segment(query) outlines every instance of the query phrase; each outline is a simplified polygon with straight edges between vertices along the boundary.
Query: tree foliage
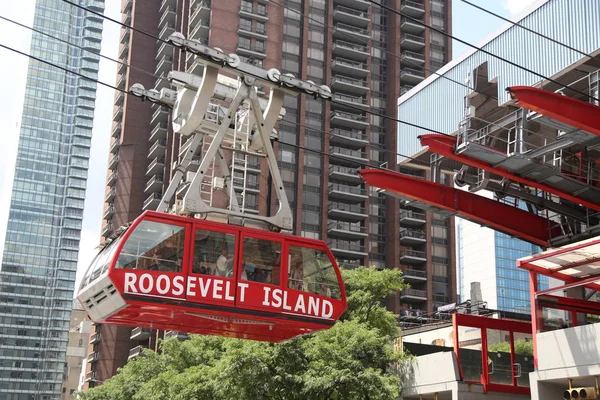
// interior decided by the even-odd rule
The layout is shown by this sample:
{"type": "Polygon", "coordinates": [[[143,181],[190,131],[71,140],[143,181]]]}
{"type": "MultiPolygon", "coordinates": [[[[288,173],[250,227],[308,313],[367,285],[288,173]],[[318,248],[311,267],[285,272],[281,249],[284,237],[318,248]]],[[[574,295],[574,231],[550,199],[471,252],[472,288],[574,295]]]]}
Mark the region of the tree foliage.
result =
{"type": "Polygon", "coordinates": [[[382,300],[405,286],[398,270],[377,271],[373,268],[360,268],[342,271],[348,294],[348,311],[332,328],[303,337],[276,344],[191,334],[190,340],[182,341],[172,338],[163,340],[160,354],[145,349],[144,356],[133,359],[112,378],[96,388],[80,393],[82,400],[155,400],[248,399],[253,398],[285,400],[322,399],[397,399],[400,389],[400,379],[397,366],[403,362],[403,356],[393,349],[392,342],[399,334],[396,317],[382,306],[382,300]]]}
{"type": "MultiPolygon", "coordinates": [[[[514,346],[515,354],[520,355],[533,355],[533,343],[531,340],[519,339],[514,341],[514,346]]],[[[504,342],[499,342],[488,345],[488,352],[503,352],[510,353],[510,343],[503,341],[504,342]]]]}

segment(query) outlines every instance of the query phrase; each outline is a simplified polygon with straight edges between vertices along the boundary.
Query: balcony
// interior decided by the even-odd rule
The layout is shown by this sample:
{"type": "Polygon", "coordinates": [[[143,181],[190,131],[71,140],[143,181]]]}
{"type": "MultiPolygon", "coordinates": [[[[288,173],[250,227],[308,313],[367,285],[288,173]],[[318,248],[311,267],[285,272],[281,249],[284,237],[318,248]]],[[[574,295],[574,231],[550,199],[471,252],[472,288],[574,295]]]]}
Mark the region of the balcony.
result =
{"type": "Polygon", "coordinates": [[[117,91],[116,95],[115,96],[115,105],[118,106],[122,106],[124,102],[125,95],[126,94],[120,91],[117,91]]]}
{"type": "Polygon", "coordinates": [[[129,54],[129,47],[128,43],[125,43],[120,46],[120,47],[118,55],[118,59],[124,62],[127,62],[129,54]]]}
{"type": "Polygon", "coordinates": [[[367,256],[366,247],[362,245],[360,241],[348,241],[332,239],[328,239],[328,246],[337,258],[337,256],[346,259],[361,259],[367,256]]]}
{"type": "Polygon", "coordinates": [[[93,363],[98,361],[99,360],[99,356],[98,352],[93,352],[88,355],[87,360],[88,363],[93,363]]]}
{"type": "Polygon", "coordinates": [[[162,196],[158,193],[153,193],[147,198],[146,198],[143,204],[143,209],[144,211],[149,209],[152,210],[156,210],[156,209],[160,203],[161,199],[162,196]]]}
{"type": "Polygon", "coordinates": [[[110,220],[114,214],[115,208],[114,210],[114,206],[110,205],[105,211],[103,215],[103,219],[106,220],[110,220]]]}
{"type": "Polygon", "coordinates": [[[108,203],[112,202],[114,199],[116,195],[116,190],[114,187],[110,189],[106,195],[105,200],[108,203]]]}
{"type": "Polygon", "coordinates": [[[118,164],[119,158],[118,154],[114,154],[110,159],[108,165],[108,169],[110,170],[114,170],[117,168],[118,164]]]}
{"type": "Polygon", "coordinates": [[[368,138],[366,134],[359,130],[347,130],[336,128],[330,132],[330,144],[339,144],[345,146],[357,148],[362,148],[368,145],[368,138]]]}
{"type": "Polygon", "coordinates": [[[354,94],[363,95],[367,93],[369,89],[366,80],[362,79],[354,78],[338,75],[334,75],[331,84],[331,88],[336,91],[341,90],[345,92],[354,94]]]}
{"type": "Polygon", "coordinates": [[[421,244],[426,243],[426,235],[424,231],[409,229],[400,229],[400,243],[403,245],[417,245],[421,244]]]}
{"type": "Polygon", "coordinates": [[[367,237],[366,227],[355,224],[352,224],[348,222],[333,221],[328,224],[328,236],[352,240],[359,240],[367,237]]]}
{"type": "Polygon", "coordinates": [[[237,50],[238,53],[251,57],[254,56],[254,57],[265,58],[266,56],[266,50],[264,46],[259,46],[261,47],[254,45],[255,46],[238,43],[237,50]]]}
{"type": "Polygon", "coordinates": [[[400,12],[408,15],[412,17],[422,17],[425,12],[424,3],[420,2],[408,0],[402,0],[400,8],[400,12]]]}
{"type": "MultiPolygon", "coordinates": [[[[401,21],[401,31],[413,34],[423,34],[425,27],[424,25],[412,20],[402,16],[401,21]]],[[[420,18],[415,18],[421,22],[425,22],[420,18]]]]}
{"type": "Polygon", "coordinates": [[[159,8],[159,13],[163,13],[168,7],[175,7],[176,5],[176,0],[162,0],[162,1],[159,8]]]}
{"type": "Polygon", "coordinates": [[[366,129],[369,125],[367,119],[364,115],[345,112],[337,111],[332,112],[330,121],[332,126],[335,126],[353,129],[366,129]]]}
{"type": "Polygon", "coordinates": [[[112,186],[116,182],[118,174],[117,175],[117,171],[113,171],[109,176],[107,180],[107,186],[112,186]]]}
{"type": "Polygon", "coordinates": [[[160,60],[157,65],[155,72],[156,75],[163,75],[168,73],[172,68],[172,62],[173,60],[171,56],[165,55],[160,60]]]}
{"type": "Polygon", "coordinates": [[[136,357],[141,356],[143,352],[144,346],[137,346],[133,348],[129,351],[128,361],[136,357]]]}
{"type": "Polygon", "coordinates": [[[363,181],[358,174],[357,168],[353,168],[335,165],[329,165],[329,178],[331,179],[343,181],[349,184],[354,184],[358,185],[363,181]]]}
{"type": "Polygon", "coordinates": [[[359,108],[366,110],[370,107],[369,106],[366,98],[353,96],[338,93],[334,93],[332,98],[331,105],[332,109],[340,109],[349,111],[353,111],[359,108]]]}
{"type": "Polygon", "coordinates": [[[165,333],[165,337],[170,338],[176,338],[179,340],[185,340],[189,339],[189,337],[187,333],[175,331],[168,331],[165,333]]]}
{"type": "Polygon", "coordinates": [[[113,121],[117,122],[121,122],[122,121],[123,113],[123,108],[124,107],[120,106],[115,110],[113,117],[113,121]]]}
{"type": "Polygon", "coordinates": [[[162,44],[160,45],[155,57],[156,60],[160,60],[162,57],[167,56],[172,56],[173,54],[173,48],[171,44],[163,42],[161,42],[162,44]]]}
{"type": "Polygon", "coordinates": [[[340,57],[333,58],[332,69],[335,73],[339,73],[344,74],[350,76],[354,76],[363,78],[366,77],[369,71],[366,63],[351,60],[340,57]]]}
{"type": "Polygon", "coordinates": [[[102,232],[102,236],[106,238],[107,237],[108,237],[112,234],[113,228],[112,223],[108,223],[103,227],[102,232]]]}
{"type": "Polygon", "coordinates": [[[268,18],[265,6],[258,6],[254,7],[243,4],[240,7],[239,14],[240,16],[252,19],[256,19],[257,21],[266,22],[268,21],[268,18]]]}
{"type": "Polygon", "coordinates": [[[85,382],[95,382],[97,381],[96,376],[96,371],[90,371],[86,373],[85,378],[85,382]]]}
{"type": "Polygon", "coordinates": [[[196,26],[200,20],[208,20],[210,14],[211,2],[205,0],[200,2],[195,8],[191,15],[189,22],[190,27],[196,26]]]}
{"type": "Polygon", "coordinates": [[[200,41],[208,40],[210,27],[210,20],[199,20],[197,24],[190,29],[190,33],[189,38],[200,41]]]}
{"type": "Polygon", "coordinates": [[[334,183],[329,183],[329,196],[345,201],[361,202],[367,199],[367,190],[359,186],[350,186],[334,183]]]}
{"type": "Polygon", "coordinates": [[[164,157],[166,147],[166,141],[164,140],[157,140],[150,148],[147,158],[152,159],[158,157],[164,157]]]}
{"type": "Polygon", "coordinates": [[[401,210],[400,215],[400,225],[405,226],[420,226],[426,223],[426,214],[424,213],[414,211],[410,210],[401,210]]]}
{"type": "Polygon", "coordinates": [[[423,54],[413,52],[409,51],[403,51],[401,54],[401,60],[410,64],[411,65],[423,65],[425,62],[425,58],[423,54]]]}
{"type": "Polygon", "coordinates": [[[126,0],[123,5],[122,14],[125,14],[131,11],[132,10],[133,0],[126,0]]]}
{"type": "Polygon", "coordinates": [[[166,24],[170,24],[168,25],[174,26],[176,19],[176,15],[175,8],[171,7],[166,7],[163,13],[160,18],[158,27],[161,29],[166,24]]]}
{"type": "Polygon", "coordinates": [[[150,134],[149,141],[153,143],[154,142],[158,140],[162,140],[166,139],[167,134],[167,130],[164,124],[157,124],[152,130],[150,134]]]}
{"type": "Polygon", "coordinates": [[[425,290],[409,289],[405,289],[400,292],[400,298],[402,302],[409,303],[416,303],[423,302],[427,301],[427,295],[425,290]]]}
{"type": "Polygon", "coordinates": [[[356,9],[340,5],[334,7],[333,18],[334,22],[339,22],[358,27],[363,28],[367,28],[370,21],[368,13],[363,11],[357,10],[356,9]]]}
{"type": "Polygon", "coordinates": [[[258,39],[265,40],[267,39],[266,30],[264,29],[260,29],[244,26],[240,26],[237,31],[238,35],[242,35],[242,36],[258,38],[258,39]]]}
{"type": "Polygon", "coordinates": [[[418,70],[410,68],[402,68],[400,74],[401,82],[409,83],[415,85],[421,82],[425,79],[425,71],[421,70],[418,70]]]}
{"type": "Polygon", "coordinates": [[[151,329],[137,327],[133,329],[132,329],[130,337],[131,340],[136,340],[141,341],[146,340],[150,337],[151,333],[151,329]]]}
{"type": "Polygon", "coordinates": [[[414,88],[414,86],[406,85],[402,85],[400,89],[400,94],[401,96],[410,91],[410,90],[414,88]]]}
{"type": "Polygon", "coordinates": [[[425,47],[425,41],[423,37],[410,34],[403,34],[401,38],[401,43],[400,45],[402,49],[412,50],[415,51],[419,51],[425,47]]]}
{"type": "Polygon", "coordinates": [[[353,37],[358,40],[362,43],[367,40],[371,39],[371,35],[367,29],[360,28],[355,26],[349,25],[342,23],[335,23],[333,31],[333,37],[336,39],[346,39],[353,37]]]}
{"type": "Polygon", "coordinates": [[[118,154],[118,153],[120,146],[120,140],[114,140],[111,145],[109,150],[110,154],[118,154]]]}
{"type": "Polygon", "coordinates": [[[123,29],[122,29],[119,41],[120,44],[129,44],[130,32],[131,30],[127,28],[123,29]]]}
{"type": "Polygon", "coordinates": [[[149,180],[146,185],[145,189],[145,193],[148,193],[157,192],[161,190],[163,185],[163,176],[161,175],[153,175],[149,180]]]}
{"type": "Polygon", "coordinates": [[[423,282],[427,281],[427,273],[426,271],[411,269],[404,269],[402,278],[403,277],[404,281],[411,282],[423,282]]]}
{"type": "Polygon", "coordinates": [[[334,0],[334,5],[341,5],[363,11],[367,11],[370,7],[371,3],[365,0],[334,0]]]}
{"type": "Polygon", "coordinates": [[[99,342],[101,337],[100,334],[101,336],[100,332],[97,332],[91,335],[90,336],[89,344],[94,344],[99,342]]]}
{"type": "Polygon", "coordinates": [[[153,114],[151,120],[151,125],[155,125],[161,123],[166,124],[168,120],[168,115],[169,113],[161,107],[159,107],[153,114]]]}
{"type": "Polygon", "coordinates": [[[336,165],[355,166],[359,166],[364,165],[369,163],[368,157],[367,153],[361,150],[353,150],[341,147],[332,146],[329,153],[330,155],[330,163],[336,165]]]}
{"type": "Polygon", "coordinates": [[[426,253],[424,251],[420,251],[409,249],[403,249],[400,253],[400,263],[405,264],[421,264],[427,261],[426,257],[426,253]]]}
{"type": "Polygon", "coordinates": [[[120,123],[115,123],[113,127],[111,133],[111,137],[112,137],[118,140],[120,137],[122,128],[122,124],[120,123]]]}
{"type": "Polygon", "coordinates": [[[368,47],[363,45],[357,44],[352,43],[341,40],[336,40],[333,44],[333,48],[332,48],[334,56],[339,56],[353,60],[362,61],[366,61],[369,55],[368,47]]]}
{"type": "Polygon", "coordinates": [[[157,157],[152,160],[147,169],[146,174],[147,175],[152,175],[154,174],[163,172],[165,164],[164,165],[165,161],[163,157],[157,157]]]}
{"type": "Polygon", "coordinates": [[[368,217],[367,213],[366,208],[359,204],[351,204],[339,202],[330,202],[328,206],[328,217],[332,219],[338,219],[346,221],[356,222],[364,220],[368,217]]]}

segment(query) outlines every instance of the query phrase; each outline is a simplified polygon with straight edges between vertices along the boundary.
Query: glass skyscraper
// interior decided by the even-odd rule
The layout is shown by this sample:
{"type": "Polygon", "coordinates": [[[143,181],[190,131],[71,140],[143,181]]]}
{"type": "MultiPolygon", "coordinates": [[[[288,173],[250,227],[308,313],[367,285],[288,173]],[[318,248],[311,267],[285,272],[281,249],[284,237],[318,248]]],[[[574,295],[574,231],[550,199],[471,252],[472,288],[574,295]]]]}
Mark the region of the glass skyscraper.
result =
{"type": "MultiPolygon", "coordinates": [[[[30,58],[27,73],[26,85],[14,174],[2,190],[3,201],[5,218],[0,229],[6,231],[0,267],[0,398],[8,400],[59,399],[61,391],[84,205],[96,92],[96,83],[30,58]]],[[[83,11],[60,0],[37,0],[32,27],[76,45],[72,46],[38,33],[32,33],[30,51],[31,55],[97,80],[103,21],[101,17],[83,11]]],[[[99,12],[104,10],[104,0],[80,0],[80,4],[99,12]]]]}

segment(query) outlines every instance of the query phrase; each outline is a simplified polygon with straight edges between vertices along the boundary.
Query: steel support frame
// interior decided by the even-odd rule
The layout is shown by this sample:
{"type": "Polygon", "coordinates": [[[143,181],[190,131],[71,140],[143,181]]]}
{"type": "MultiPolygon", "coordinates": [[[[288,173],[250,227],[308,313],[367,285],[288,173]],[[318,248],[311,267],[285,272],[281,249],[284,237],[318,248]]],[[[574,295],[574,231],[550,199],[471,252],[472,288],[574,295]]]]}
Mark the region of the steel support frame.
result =
{"type": "Polygon", "coordinates": [[[523,239],[543,247],[548,247],[552,229],[548,220],[520,209],[474,194],[436,183],[415,178],[398,173],[368,169],[358,171],[367,184],[400,194],[411,199],[433,205],[440,208],[454,212],[465,218],[503,232],[523,239]]]}
{"type": "Polygon", "coordinates": [[[526,86],[514,86],[506,89],[518,106],[534,111],[546,116],[593,134],[600,136],[600,107],[580,100],[537,88],[526,86]]]}
{"type": "Polygon", "coordinates": [[[462,154],[455,154],[455,150],[457,142],[456,137],[449,136],[438,134],[427,134],[419,137],[422,146],[427,146],[431,152],[437,153],[459,162],[485,170],[491,173],[503,176],[507,178],[524,184],[553,194],[570,201],[576,204],[580,204],[593,210],[600,211],[600,205],[561,191],[551,186],[521,177],[501,167],[495,167],[488,163],[462,154]]]}

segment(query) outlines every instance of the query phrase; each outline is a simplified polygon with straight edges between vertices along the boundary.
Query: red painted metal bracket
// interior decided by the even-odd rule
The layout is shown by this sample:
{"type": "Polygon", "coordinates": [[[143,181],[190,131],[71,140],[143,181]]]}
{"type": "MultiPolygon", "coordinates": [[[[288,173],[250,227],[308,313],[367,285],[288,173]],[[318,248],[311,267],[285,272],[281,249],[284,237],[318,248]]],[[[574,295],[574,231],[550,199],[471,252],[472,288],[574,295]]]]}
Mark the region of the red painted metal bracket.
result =
{"type": "Polygon", "coordinates": [[[600,136],[600,107],[590,103],[537,88],[526,86],[514,86],[506,89],[514,100],[516,100],[516,105],[539,113],[546,116],[596,135],[600,136]]]}
{"type": "Polygon", "coordinates": [[[558,233],[557,227],[546,219],[517,208],[471,193],[456,189],[451,187],[389,171],[368,169],[359,171],[360,175],[369,185],[381,188],[421,202],[454,212],[468,220],[488,226],[494,229],[519,238],[543,247],[549,247],[549,241],[554,233],[558,233]]]}
{"type": "Polygon", "coordinates": [[[600,212],[600,204],[590,202],[579,197],[569,194],[551,186],[521,177],[501,167],[495,167],[484,161],[462,154],[456,154],[455,151],[457,141],[457,137],[438,134],[429,134],[419,136],[422,146],[428,146],[430,151],[460,162],[465,164],[470,165],[524,184],[548,192],[575,203],[600,212]]]}

